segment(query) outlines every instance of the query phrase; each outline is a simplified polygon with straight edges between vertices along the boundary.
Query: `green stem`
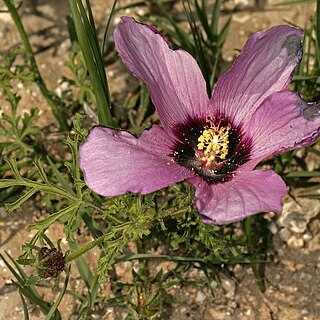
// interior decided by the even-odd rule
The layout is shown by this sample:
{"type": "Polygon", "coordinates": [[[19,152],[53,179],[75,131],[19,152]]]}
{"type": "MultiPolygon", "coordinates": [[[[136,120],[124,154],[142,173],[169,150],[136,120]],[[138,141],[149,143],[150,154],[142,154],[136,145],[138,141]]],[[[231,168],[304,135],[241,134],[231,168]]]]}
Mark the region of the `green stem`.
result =
{"type": "Polygon", "coordinates": [[[11,0],[4,0],[7,7],[17,28],[24,46],[26,53],[30,63],[30,66],[35,76],[35,81],[39,88],[42,94],[45,98],[49,105],[54,115],[58,121],[60,126],[60,129],[65,132],[69,130],[67,122],[64,116],[57,106],[59,103],[58,98],[49,91],[45,84],[43,80],[36,62],[36,60],[29,41],[28,37],[21,20],[17,11],[11,0]]]}
{"type": "MultiPolygon", "coordinates": [[[[247,239],[247,248],[249,253],[252,254],[254,253],[254,248],[253,237],[252,232],[253,234],[253,225],[256,218],[255,216],[251,216],[247,218],[246,218],[244,222],[244,234],[246,235],[247,239]]],[[[258,264],[251,264],[251,267],[255,277],[257,285],[261,291],[261,292],[265,292],[266,288],[265,285],[264,280],[259,271],[258,264]]]]}
{"type": "Polygon", "coordinates": [[[92,249],[103,242],[106,235],[102,235],[102,236],[91,242],[85,245],[74,252],[67,256],[65,260],[66,262],[67,263],[81,256],[85,253],[92,249]]]}
{"type": "MultiPolygon", "coordinates": [[[[140,259],[139,262],[139,272],[141,277],[146,281],[148,276],[147,271],[147,266],[146,268],[147,261],[144,259],[140,259]]],[[[137,239],[136,242],[137,250],[138,254],[143,254],[143,247],[141,239],[137,239]]]]}
{"type": "MultiPolygon", "coordinates": [[[[146,259],[165,259],[169,261],[173,261],[190,263],[191,262],[206,263],[205,259],[199,258],[188,257],[176,256],[165,255],[149,254],[144,254],[140,253],[142,254],[128,254],[119,256],[114,258],[114,263],[117,263],[123,261],[128,261],[146,259]]],[[[221,261],[217,259],[216,263],[221,265],[221,261]]]]}

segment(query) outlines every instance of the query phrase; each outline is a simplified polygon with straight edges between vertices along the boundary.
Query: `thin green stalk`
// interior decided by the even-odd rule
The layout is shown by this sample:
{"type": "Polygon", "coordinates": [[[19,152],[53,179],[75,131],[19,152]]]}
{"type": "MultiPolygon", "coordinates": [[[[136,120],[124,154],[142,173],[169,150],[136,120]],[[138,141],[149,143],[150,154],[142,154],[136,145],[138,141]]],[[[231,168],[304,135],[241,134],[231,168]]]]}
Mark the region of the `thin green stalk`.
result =
{"type": "Polygon", "coordinates": [[[317,0],[317,4],[316,17],[316,31],[317,41],[319,45],[320,43],[320,0],[317,0]]]}
{"type": "Polygon", "coordinates": [[[117,4],[118,0],[114,0],[113,5],[110,12],[106,26],[104,31],[103,40],[101,51],[101,55],[103,55],[105,50],[106,41],[107,33],[109,29],[110,24],[112,20],[113,15],[117,4]]]}
{"type": "MultiPolygon", "coordinates": [[[[87,286],[89,289],[92,284],[93,276],[87,263],[85,259],[82,255],[81,255],[77,257],[76,262],[75,260],[80,276],[87,286]]],[[[69,246],[72,251],[77,252],[78,248],[78,245],[74,238],[73,241],[69,241],[69,246]]]]}
{"type": "Polygon", "coordinates": [[[204,52],[202,42],[203,44],[203,40],[201,34],[198,30],[193,14],[191,7],[189,2],[185,1],[183,1],[184,8],[189,24],[193,36],[198,59],[199,60],[199,64],[206,82],[206,85],[208,96],[211,96],[212,88],[211,90],[210,83],[210,79],[209,72],[204,52]]]}
{"type": "Polygon", "coordinates": [[[69,129],[67,122],[63,114],[58,107],[59,103],[58,98],[49,91],[45,84],[43,80],[36,62],[36,60],[29,41],[28,36],[25,30],[16,8],[10,0],[4,0],[7,7],[17,28],[24,46],[27,56],[29,60],[31,69],[35,76],[35,81],[39,88],[42,94],[45,98],[49,105],[54,115],[58,121],[60,126],[61,131],[68,131],[69,129]]]}
{"type": "MultiPolygon", "coordinates": [[[[253,235],[253,225],[256,218],[255,216],[250,216],[244,220],[244,234],[246,235],[247,239],[247,248],[249,253],[252,254],[254,250],[253,235]]],[[[251,264],[251,267],[255,277],[257,285],[261,291],[261,292],[265,292],[266,288],[265,285],[264,280],[259,271],[258,266],[257,264],[251,264]]]]}
{"type": "Polygon", "coordinates": [[[69,276],[71,276],[68,274],[64,282],[64,285],[58,297],[53,305],[49,311],[45,318],[45,320],[50,320],[55,318],[55,316],[54,316],[58,309],[58,307],[62,300],[66,292],[69,280],[69,276]]]}
{"type": "MultiPolygon", "coordinates": [[[[202,263],[205,261],[201,258],[186,257],[178,256],[163,255],[153,254],[145,254],[139,253],[141,254],[129,254],[118,256],[114,258],[115,263],[117,263],[123,261],[128,261],[146,259],[164,259],[170,261],[185,262],[189,263],[190,262],[195,262],[202,263]]],[[[217,261],[217,263],[221,263],[221,261],[217,261]]]]}
{"type": "MultiPolygon", "coordinates": [[[[148,276],[147,267],[147,260],[143,259],[140,259],[139,262],[139,272],[141,277],[146,281],[148,276]]],[[[137,250],[138,254],[142,254],[143,252],[143,245],[141,239],[137,239],[136,242],[137,250]]]]}
{"type": "Polygon", "coordinates": [[[70,262],[75,259],[81,256],[103,242],[106,236],[107,235],[104,235],[102,236],[91,242],[90,242],[72,253],[66,257],[65,262],[66,260],[66,263],[70,262]]]}

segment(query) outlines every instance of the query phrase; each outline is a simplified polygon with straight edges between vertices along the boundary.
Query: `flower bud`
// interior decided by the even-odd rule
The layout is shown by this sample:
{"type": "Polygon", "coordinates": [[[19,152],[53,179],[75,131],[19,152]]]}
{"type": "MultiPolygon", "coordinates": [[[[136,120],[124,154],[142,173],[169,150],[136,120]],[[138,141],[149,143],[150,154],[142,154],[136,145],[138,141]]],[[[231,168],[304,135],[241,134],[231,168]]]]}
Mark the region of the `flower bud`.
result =
{"type": "Polygon", "coordinates": [[[39,252],[37,258],[36,265],[39,277],[42,278],[54,277],[55,278],[63,271],[65,264],[65,260],[63,254],[55,248],[51,249],[46,247],[42,247],[39,252]]]}

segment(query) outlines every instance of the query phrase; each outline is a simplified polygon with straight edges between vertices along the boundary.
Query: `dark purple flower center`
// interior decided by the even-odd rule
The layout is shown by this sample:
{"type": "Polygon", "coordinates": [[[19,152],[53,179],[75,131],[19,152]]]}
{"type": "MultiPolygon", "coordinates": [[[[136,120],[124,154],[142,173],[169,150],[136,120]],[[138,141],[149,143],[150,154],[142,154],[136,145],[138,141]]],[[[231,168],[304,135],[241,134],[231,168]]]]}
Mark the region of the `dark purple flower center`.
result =
{"type": "Polygon", "coordinates": [[[228,181],[232,178],[232,172],[250,159],[251,144],[249,140],[244,138],[241,128],[233,125],[226,117],[219,115],[220,116],[208,117],[205,119],[190,119],[187,123],[177,126],[175,133],[179,141],[176,145],[173,156],[178,163],[183,166],[191,169],[209,183],[220,183],[228,181]]]}

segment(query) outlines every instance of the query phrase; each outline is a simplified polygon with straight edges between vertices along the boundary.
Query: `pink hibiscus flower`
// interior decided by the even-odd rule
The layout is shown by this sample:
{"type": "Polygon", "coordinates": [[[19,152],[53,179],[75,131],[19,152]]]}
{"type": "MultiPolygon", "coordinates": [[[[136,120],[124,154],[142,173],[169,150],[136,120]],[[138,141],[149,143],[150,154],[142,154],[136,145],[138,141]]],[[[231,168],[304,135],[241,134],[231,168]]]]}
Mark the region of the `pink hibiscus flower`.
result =
{"type": "Polygon", "coordinates": [[[123,62],[134,75],[146,83],[159,116],[162,126],[154,125],[137,139],[128,132],[100,126],[94,127],[80,150],[80,164],[87,185],[100,195],[115,196],[130,192],[147,194],[185,179],[195,187],[196,206],[204,222],[219,224],[235,222],[255,213],[267,211],[281,211],[281,200],[287,190],[282,179],[273,170],[253,170],[260,161],[278,153],[309,145],[319,137],[320,117],[319,105],[304,102],[296,93],[285,90],[302,55],[302,30],[288,26],[277,26],[265,31],[252,34],[230,70],[219,78],[211,98],[207,95],[205,82],[197,63],[190,54],[182,50],[172,50],[165,39],[153,28],[136,22],[133,18],[123,16],[114,33],[116,48],[123,62]]]}

